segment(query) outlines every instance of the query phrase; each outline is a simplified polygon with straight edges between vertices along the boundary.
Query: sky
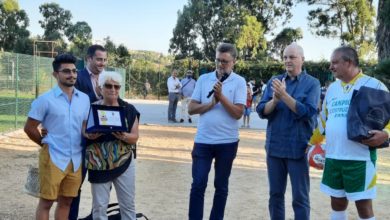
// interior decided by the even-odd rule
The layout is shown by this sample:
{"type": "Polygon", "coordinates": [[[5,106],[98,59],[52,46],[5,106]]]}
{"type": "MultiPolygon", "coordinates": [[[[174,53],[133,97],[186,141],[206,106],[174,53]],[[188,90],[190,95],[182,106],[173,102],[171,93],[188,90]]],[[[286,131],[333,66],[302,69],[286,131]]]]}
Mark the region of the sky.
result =
{"type": "MultiPolygon", "coordinates": [[[[169,42],[173,35],[173,30],[177,21],[177,12],[182,9],[188,0],[56,0],[52,1],[42,0],[18,0],[20,8],[26,11],[30,20],[29,30],[33,36],[43,34],[43,30],[38,23],[39,20],[43,20],[43,16],[39,13],[39,6],[44,3],[51,2],[56,2],[63,8],[71,11],[73,17],[71,22],[85,21],[91,26],[94,42],[99,43],[103,43],[103,39],[108,36],[116,45],[123,44],[130,50],[144,50],[160,52],[164,54],[168,54],[169,42]]],[[[290,27],[295,28],[300,27],[303,31],[303,39],[297,42],[303,47],[306,60],[317,61],[323,59],[328,60],[333,49],[340,45],[340,41],[312,35],[308,29],[308,23],[306,18],[308,13],[308,7],[304,4],[300,4],[292,9],[293,16],[291,22],[282,27],[277,27],[281,30],[284,27],[290,27]]]]}

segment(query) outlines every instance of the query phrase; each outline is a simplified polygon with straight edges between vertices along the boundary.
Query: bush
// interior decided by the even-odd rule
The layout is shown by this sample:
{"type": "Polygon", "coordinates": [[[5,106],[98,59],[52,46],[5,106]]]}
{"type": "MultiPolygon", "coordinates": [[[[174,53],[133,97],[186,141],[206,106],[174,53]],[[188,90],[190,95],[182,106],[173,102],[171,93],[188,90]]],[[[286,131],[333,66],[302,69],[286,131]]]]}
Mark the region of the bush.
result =
{"type": "Polygon", "coordinates": [[[387,59],[382,61],[375,66],[370,68],[367,70],[367,74],[368,74],[382,81],[387,87],[388,88],[390,88],[390,59],[387,59]]]}

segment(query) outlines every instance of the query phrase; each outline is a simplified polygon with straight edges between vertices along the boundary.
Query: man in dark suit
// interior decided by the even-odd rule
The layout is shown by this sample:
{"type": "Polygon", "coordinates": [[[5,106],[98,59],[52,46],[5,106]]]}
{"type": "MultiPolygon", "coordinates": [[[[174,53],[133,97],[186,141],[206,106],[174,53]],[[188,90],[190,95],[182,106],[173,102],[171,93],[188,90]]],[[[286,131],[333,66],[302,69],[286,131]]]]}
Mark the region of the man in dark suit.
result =
{"type": "MultiPolygon", "coordinates": [[[[90,104],[102,98],[101,94],[101,90],[98,84],[98,80],[99,74],[103,71],[106,66],[107,62],[107,51],[103,46],[99,45],[93,45],[88,48],[87,53],[87,66],[82,70],[78,72],[77,80],[75,86],[79,90],[85,93],[89,96],[90,104]]],[[[81,190],[79,190],[78,197],[74,198],[71,205],[69,216],[69,220],[77,220],[78,216],[80,199],[81,190]]],[[[82,182],[84,181],[86,174],[86,169],[83,163],[82,178],[82,182]]],[[[83,159],[85,156],[85,147],[83,153],[83,159]]],[[[84,139],[82,144],[85,145],[84,139]]]]}
{"type": "Polygon", "coordinates": [[[106,66],[107,62],[107,52],[105,48],[99,45],[93,45],[88,48],[87,55],[87,66],[82,70],[78,74],[77,81],[75,87],[89,96],[91,103],[96,101],[101,98],[101,92],[97,82],[98,80],[99,74],[103,71],[106,66]]]}

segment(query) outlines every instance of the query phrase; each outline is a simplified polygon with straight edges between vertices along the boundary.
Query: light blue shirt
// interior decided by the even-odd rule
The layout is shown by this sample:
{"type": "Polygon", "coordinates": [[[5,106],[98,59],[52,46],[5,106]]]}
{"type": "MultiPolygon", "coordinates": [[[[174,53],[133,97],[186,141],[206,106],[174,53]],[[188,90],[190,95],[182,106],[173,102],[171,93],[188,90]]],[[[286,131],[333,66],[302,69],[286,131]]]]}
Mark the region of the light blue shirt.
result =
{"type": "MultiPolygon", "coordinates": [[[[218,104],[208,111],[200,115],[198,123],[198,127],[195,139],[195,143],[212,144],[234,143],[238,141],[239,133],[238,131],[239,127],[239,122],[228,113],[221,103],[218,104]]],[[[232,104],[240,104],[245,105],[247,96],[246,82],[244,78],[232,72],[228,78],[223,82],[222,91],[223,95],[227,97],[232,104]]],[[[208,103],[212,101],[213,95],[207,98],[209,91],[213,89],[213,87],[217,81],[216,72],[212,72],[200,76],[199,80],[197,82],[191,99],[199,102],[202,104],[208,103]]]]}
{"type": "Polygon", "coordinates": [[[44,128],[48,129],[48,133],[42,140],[42,142],[48,145],[50,157],[52,161],[57,167],[64,172],[68,165],[72,160],[74,171],[75,173],[80,167],[82,157],[81,134],[82,125],[83,121],[87,119],[89,111],[90,105],[89,97],[85,94],[78,90],[74,89],[71,101],[70,101],[65,93],[57,86],[56,86],[33,101],[28,117],[40,121],[44,128]]]}
{"type": "Polygon", "coordinates": [[[196,83],[196,81],[192,78],[186,78],[188,77],[181,79],[181,86],[182,84],[181,91],[183,96],[186,97],[191,97],[193,93],[196,83]]]}

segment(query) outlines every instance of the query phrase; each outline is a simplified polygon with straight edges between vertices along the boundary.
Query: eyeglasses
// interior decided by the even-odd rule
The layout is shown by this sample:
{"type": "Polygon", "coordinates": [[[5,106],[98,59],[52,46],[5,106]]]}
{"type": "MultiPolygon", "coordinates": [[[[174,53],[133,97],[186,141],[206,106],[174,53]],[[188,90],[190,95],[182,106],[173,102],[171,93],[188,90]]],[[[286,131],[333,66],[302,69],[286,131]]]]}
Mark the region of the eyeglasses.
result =
{"type": "Polygon", "coordinates": [[[215,59],[215,63],[218,63],[216,64],[220,63],[224,65],[225,65],[231,62],[231,60],[229,60],[217,59],[219,58],[215,59]]]}
{"type": "Polygon", "coordinates": [[[66,74],[77,73],[77,69],[70,69],[66,68],[66,69],[59,70],[58,72],[61,72],[66,74]]]}
{"type": "Polygon", "coordinates": [[[115,88],[115,90],[119,90],[121,87],[121,85],[106,84],[104,84],[104,88],[109,89],[115,88]]]}

